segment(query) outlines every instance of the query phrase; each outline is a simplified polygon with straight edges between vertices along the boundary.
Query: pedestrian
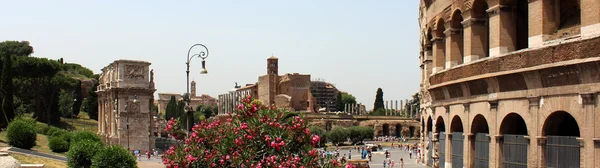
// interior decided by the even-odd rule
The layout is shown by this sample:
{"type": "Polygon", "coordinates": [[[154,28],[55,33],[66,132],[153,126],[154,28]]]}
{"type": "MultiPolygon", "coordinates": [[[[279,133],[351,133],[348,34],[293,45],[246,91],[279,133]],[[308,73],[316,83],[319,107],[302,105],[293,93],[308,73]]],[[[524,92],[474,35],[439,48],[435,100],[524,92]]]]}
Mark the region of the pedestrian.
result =
{"type": "Polygon", "coordinates": [[[148,149],[146,152],[147,156],[147,158],[149,161],[151,157],[151,153],[148,149]]]}
{"type": "Polygon", "coordinates": [[[395,164],[394,160],[392,160],[391,163],[390,167],[393,168],[395,164]]]}
{"type": "Polygon", "coordinates": [[[413,150],[410,150],[409,153],[409,158],[412,159],[412,156],[413,150]]]}
{"type": "Polygon", "coordinates": [[[399,168],[403,168],[403,158],[400,158],[399,167],[399,168]]]}
{"type": "Polygon", "coordinates": [[[386,168],[386,164],[387,164],[386,160],[383,160],[383,167],[386,168]]]}
{"type": "Polygon", "coordinates": [[[350,149],[348,155],[348,160],[352,159],[351,158],[351,156],[352,154],[350,149]]]}

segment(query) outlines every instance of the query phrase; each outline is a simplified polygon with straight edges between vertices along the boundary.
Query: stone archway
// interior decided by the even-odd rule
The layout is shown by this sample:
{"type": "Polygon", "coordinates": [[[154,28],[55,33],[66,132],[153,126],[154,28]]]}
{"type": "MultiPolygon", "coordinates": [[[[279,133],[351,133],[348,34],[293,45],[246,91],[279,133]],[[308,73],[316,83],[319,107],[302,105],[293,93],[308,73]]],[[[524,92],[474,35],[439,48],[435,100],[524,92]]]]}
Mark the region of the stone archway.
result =
{"type": "Polygon", "coordinates": [[[545,147],[543,149],[545,163],[547,167],[579,167],[580,163],[580,142],[576,139],[580,137],[580,128],[575,118],[565,111],[557,111],[549,115],[546,119],[543,126],[542,134],[546,139],[545,147]]]}
{"type": "Polygon", "coordinates": [[[452,167],[463,167],[463,149],[464,143],[463,128],[463,124],[461,118],[457,115],[453,117],[453,118],[450,125],[450,132],[451,130],[450,139],[451,143],[450,150],[452,161],[451,160],[452,167]]]}
{"type": "Polygon", "coordinates": [[[528,135],[527,127],[524,120],[519,114],[515,113],[510,113],[504,117],[501,123],[499,132],[502,136],[501,144],[500,149],[501,157],[501,163],[503,167],[508,167],[515,166],[520,167],[527,164],[528,142],[527,138],[524,137],[528,135]]]}
{"type": "Polygon", "coordinates": [[[383,124],[382,128],[383,134],[383,136],[389,136],[390,134],[390,128],[389,124],[385,123],[387,124],[383,124]]]}
{"type": "Polygon", "coordinates": [[[489,133],[489,128],[488,123],[486,119],[483,115],[479,114],[474,117],[471,126],[471,132],[473,135],[475,140],[471,142],[469,149],[474,153],[470,158],[475,162],[470,162],[470,167],[490,167],[489,160],[489,146],[490,142],[489,133]]]}
{"type": "Polygon", "coordinates": [[[396,124],[395,127],[395,136],[397,137],[401,137],[402,125],[398,124],[396,124]]]}

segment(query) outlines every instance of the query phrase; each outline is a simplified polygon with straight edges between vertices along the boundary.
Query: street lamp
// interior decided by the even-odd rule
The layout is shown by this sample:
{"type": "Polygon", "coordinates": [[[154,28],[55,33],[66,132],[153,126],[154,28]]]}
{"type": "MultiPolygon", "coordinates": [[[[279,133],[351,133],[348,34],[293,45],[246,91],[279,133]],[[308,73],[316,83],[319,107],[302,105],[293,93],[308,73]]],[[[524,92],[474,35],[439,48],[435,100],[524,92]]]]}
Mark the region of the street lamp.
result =
{"type": "MultiPolygon", "coordinates": [[[[71,125],[72,127],[71,131],[73,132],[74,129],[75,131],[74,120],[74,113],[72,113],[71,116],[71,125]]],[[[73,108],[75,104],[74,103],[78,101],[77,100],[76,97],[73,102],[74,102],[72,105],[71,109],[72,107],[72,112],[74,112],[73,108]]]]}
{"type": "MultiPolygon", "coordinates": [[[[125,105],[125,109],[124,110],[126,114],[127,112],[126,119],[126,123],[127,139],[127,144],[128,150],[130,149],[129,136],[129,116],[130,114],[128,112],[128,104],[130,103],[126,103],[125,105]]],[[[133,104],[137,103],[137,95],[134,95],[133,104]]],[[[129,102],[129,100],[126,101],[129,102]]]]}
{"type": "Polygon", "coordinates": [[[202,59],[202,69],[199,74],[206,74],[208,73],[205,67],[205,59],[208,57],[209,53],[208,48],[202,44],[193,44],[188,51],[186,64],[187,66],[186,73],[187,77],[186,88],[186,93],[185,98],[187,114],[187,123],[186,123],[188,131],[191,131],[190,126],[190,112],[192,111],[189,106],[191,101],[190,98],[189,83],[190,63],[192,58],[197,57],[202,59]],[[196,47],[197,46],[203,47],[205,51],[201,51],[197,54],[191,55],[190,57],[190,53],[192,49],[192,48],[196,47]]]}

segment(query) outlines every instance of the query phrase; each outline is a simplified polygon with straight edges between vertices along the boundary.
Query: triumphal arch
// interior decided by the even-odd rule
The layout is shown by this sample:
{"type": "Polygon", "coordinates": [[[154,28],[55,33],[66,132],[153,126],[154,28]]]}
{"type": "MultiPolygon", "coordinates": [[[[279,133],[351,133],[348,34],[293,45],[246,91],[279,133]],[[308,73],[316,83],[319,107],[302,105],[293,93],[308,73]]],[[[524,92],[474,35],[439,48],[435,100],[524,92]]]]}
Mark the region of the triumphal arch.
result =
{"type": "Polygon", "coordinates": [[[154,146],[154,138],[151,129],[153,125],[151,106],[153,101],[153,94],[155,90],[153,79],[153,73],[149,68],[151,63],[143,61],[131,60],[117,60],[103,68],[99,81],[99,85],[97,89],[99,107],[98,118],[98,134],[106,145],[120,145],[131,150],[151,150],[154,146]]]}

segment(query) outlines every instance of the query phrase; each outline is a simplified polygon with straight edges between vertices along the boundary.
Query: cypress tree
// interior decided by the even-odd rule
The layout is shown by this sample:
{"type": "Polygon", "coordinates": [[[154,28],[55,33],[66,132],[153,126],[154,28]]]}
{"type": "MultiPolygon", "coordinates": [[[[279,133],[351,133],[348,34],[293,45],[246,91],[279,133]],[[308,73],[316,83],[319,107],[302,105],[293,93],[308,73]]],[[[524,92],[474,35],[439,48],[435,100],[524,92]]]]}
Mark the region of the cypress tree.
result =
{"type": "Polygon", "coordinates": [[[377,91],[375,100],[374,107],[373,111],[376,111],[381,108],[384,108],[383,96],[383,92],[381,88],[378,88],[377,91]]]}

